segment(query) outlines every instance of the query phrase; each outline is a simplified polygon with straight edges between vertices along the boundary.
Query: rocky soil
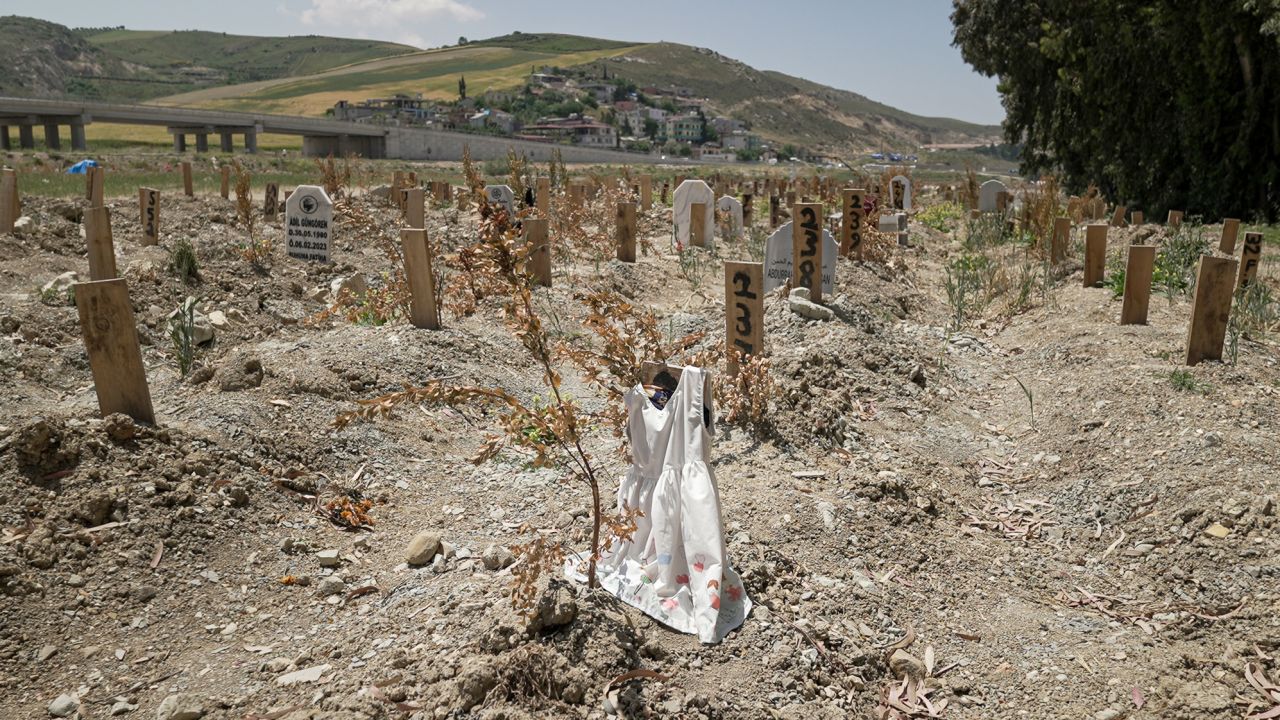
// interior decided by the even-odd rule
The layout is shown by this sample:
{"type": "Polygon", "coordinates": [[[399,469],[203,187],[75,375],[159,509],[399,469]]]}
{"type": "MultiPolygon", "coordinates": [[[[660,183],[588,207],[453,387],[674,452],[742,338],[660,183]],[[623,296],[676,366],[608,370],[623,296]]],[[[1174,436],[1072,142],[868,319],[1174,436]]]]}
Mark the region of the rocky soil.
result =
{"type": "MultiPolygon", "coordinates": [[[[714,647],[665,629],[612,597],[554,578],[530,619],[511,610],[512,553],[523,525],[585,543],[589,496],[511,453],[477,467],[467,462],[492,424],[482,411],[421,405],[376,422],[330,427],[356,401],[436,378],[505,389],[528,401],[543,393],[535,367],[489,305],[434,332],[322,316],[338,284],[358,273],[376,288],[391,267],[369,232],[340,227],[331,264],[305,264],[285,257],[278,223],[266,225],[275,255],[256,269],[236,251],[244,236],[229,201],[166,196],[160,247],[141,247],[135,198],[110,199],[118,264],[131,292],[158,421],[154,427],[99,414],[66,273],[87,274],[79,201],[24,197],[25,228],[0,242],[0,626],[0,717],[341,719],[394,718],[793,718],[904,717],[989,718],[1239,718],[1274,707],[1245,678],[1246,662],[1280,680],[1277,402],[1280,352],[1267,337],[1243,343],[1237,364],[1205,363],[1177,379],[1190,303],[1153,297],[1149,326],[1118,326],[1119,302],[1103,289],[1084,289],[1069,265],[1048,299],[1013,317],[991,315],[952,335],[940,270],[958,250],[955,237],[913,224],[913,244],[880,263],[840,262],[829,322],[798,317],[783,296],[768,298],[766,334],[778,388],[767,433],[721,424],[713,452],[730,552],[757,607],[742,628],[714,647]],[[188,295],[198,298],[206,342],[189,377],[178,374],[165,319],[188,295]],[[186,283],[168,267],[176,238],[190,238],[200,261],[200,280],[186,283]],[[929,689],[927,701],[880,707],[902,678],[929,689]],[[330,501],[367,508],[371,525],[355,531],[336,522],[330,501]]],[[[583,332],[575,290],[609,286],[654,310],[674,334],[707,330],[707,344],[723,341],[719,260],[688,278],[668,253],[650,252],[636,264],[563,264],[537,301],[566,337],[583,332]]],[[[426,223],[434,240],[452,245],[475,235],[475,215],[434,206],[426,223]]],[[[611,478],[626,468],[603,430],[593,440],[611,478]]],[[[608,401],[571,373],[565,383],[589,410],[608,401]]],[[[396,226],[395,212],[370,196],[362,201],[383,228],[396,226]]],[[[1111,251],[1119,253],[1130,231],[1114,231],[1111,251]]],[[[723,257],[746,257],[745,247],[727,244],[723,257]]]]}

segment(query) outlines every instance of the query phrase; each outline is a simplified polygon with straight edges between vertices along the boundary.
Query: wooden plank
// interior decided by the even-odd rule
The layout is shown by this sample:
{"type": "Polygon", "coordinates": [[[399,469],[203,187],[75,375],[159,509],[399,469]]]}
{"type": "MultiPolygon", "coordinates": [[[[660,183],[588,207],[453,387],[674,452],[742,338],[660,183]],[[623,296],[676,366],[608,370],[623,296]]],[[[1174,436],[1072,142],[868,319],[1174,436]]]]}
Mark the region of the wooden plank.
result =
{"type": "Polygon", "coordinates": [[[708,241],[705,230],[706,216],[708,209],[707,204],[703,203],[690,203],[690,246],[695,247],[708,247],[708,241]]]}
{"type": "Polygon", "coordinates": [[[143,232],[142,245],[149,246],[158,244],[160,221],[160,194],[158,190],[144,187],[139,187],[139,194],[140,222],[143,232]]]}
{"type": "Polygon", "coordinates": [[[535,201],[537,209],[543,218],[549,218],[550,214],[551,200],[550,179],[546,177],[539,177],[536,181],[536,196],[535,201]]]}
{"type": "Polygon", "coordinates": [[[860,188],[849,188],[842,191],[841,245],[840,249],[841,255],[847,256],[853,255],[856,260],[860,261],[864,260],[863,231],[865,220],[865,213],[864,202],[866,191],[860,188]]]}
{"type": "Polygon", "coordinates": [[[640,189],[640,208],[642,212],[648,212],[652,207],[652,176],[646,174],[639,177],[640,189]]]}
{"type": "Polygon", "coordinates": [[[279,208],[279,188],[277,183],[267,183],[264,190],[264,203],[263,208],[264,218],[269,221],[275,221],[279,208]]]}
{"type": "Polygon", "coordinates": [[[1065,259],[1068,246],[1070,241],[1071,225],[1071,219],[1064,217],[1055,218],[1052,234],[1051,245],[1051,260],[1054,264],[1061,262],[1065,259]]]}
{"type": "Polygon", "coordinates": [[[1182,210],[1169,210],[1167,220],[1168,228],[1176,230],[1181,226],[1184,214],[1182,210]]]}
{"type": "Polygon", "coordinates": [[[1186,364],[1191,367],[1206,359],[1221,359],[1225,337],[1233,296],[1235,276],[1238,264],[1236,260],[1205,255],[1201,257],[1188,331],[1186,353],[1186,364]]]}
{"type": "Polygon", "coordinates": [[[224,200],[229,199],[230,189],[231,167],[227,165],[222,165],[220,169],[221,180],[220,181],[220,195],[224,200]]]}
{"type": "Polygon", "coordinates": [[[422,188],[412,188],[407,191],[405,218],[406,227],[413,229],[425,229],[425,196],[422,188]]]}
{"type": "Polygon", "coordinates": [[[154,423],[155,419],[126,281],[122,279],[97,280],[73,285],[83,339],[88,355],[101,415],[123,413],[140,422],[154,423]]]}
{"type": "Polygon", "coordinates": [[[1233,219],[1229,218],[1224,220],[1221,235],[1219,247],[1219,251],[1225,254],[1234,254],[1237,239],[1241,223],[1240,219],[1233,219]]]}
{"type": "Polygon", "coordinates": [[[1261,233],[1248,231],[1245,235],[1236,287],[1243,288],[1247,286],[1256,279],[1262,253],[1263,237],[1261,233]]]}
{"type": "Polygon", "coordinates": [[[14,225],[20,215],[20,204],[18,198],[17,176],[15,170],[8,168],[3,168],[0,172],[0,233],[12,233],[14,225]]]}
{"type": "Polygon", "coordinates": [[[426,231],[422,229],[401,229],[402,250],[405,264],[405,272],[411,292],[411,323],[416,327],[422,329],[439,330],[440,324],[435,292],[430,251],[426,231]]]}
{"type": "Polygon", "coordinates": [[[1127,224],[1125,220],[1125,216],[1127,211],[1127,207],[1123,205],[1117,205],[1111,217],[1110,224],[1114,227],[1125,227],[1127,224]]]}
{"type": "Polygon", "coordinates": [[[194,197],[193,180],[191,163],[188,161],[181,162],[181,170],[184,192],[187,197],[194,197]]]}
{"type": "Polygon", "coordinates": [[[100,206],[104,204],[105,171],[103,167],[88,167],[86,170],[86,197],[92,207],[100,206]]]}
{"type": "Polygon", "coordinates": [[[1100,285],[1104,279],[1107,243],[1108,225],[1095,223],[1086,226],[1085,257],[1083,275],[1083,287],[1089,288],[1100,285]]]}
{"type": "Polygon", "coordinates": [[[118,278],[109,213],[107,208],[101,206],[85,210],[83,217],[85,230],[90,281],[98,281],[118,278]]]}
{"type": "Polygon", "coordinates": [[[1135,210],[1130,213],[1131,225],[1136,226],[1140,226],[1144,224],[1145,220],[1143,211],[1135,210]]]}
{"type": "Polygon", "coordinates": [[[617,208],[616,226],[617,242],[617,259],[623,262],[634,263],[636,259],[636,215],[637,207],[636,203],[618,203],[617,208]]]}
{"type": "Polygon", "coordinates": [[[389,194],[389,199],[392,205],[403,211],[400,190],[404,188],[406,181],[405,173],[402,171],[393,171],[393,175],[392,182],[389,194]]]}
{"type": "Polygon", "coordinates": [[[737,372],[739,353],[744,357],[763,353],[764,304],[763,263],[726,261],[725,267],[726,351],[730,374],[737,372]]]}
{"type": "Polygon", "coordinates": [[[534,277],[536,286],[552,287],[552,279],[550,249],[548,239],[549,220],[542,218],[530,218],[523,221],[525,233],[525,241],[528,248],[528,259],[529,270],[534,277]]]}
{"type": "Polygon", "coordinates": [[[792,287],[807,287],[810,292],[810,298],[815,304],[822,301],[822,251],[823,205],[816,203],[799,203],[794,206],[792,231],[793,237],[793,264],[792,287]]]}
{"type": "Polygon", "coordinates": [[[1120,325],[1139,324],[1147,324],[1151,285],[1156,249],[1155,245],[1129,245],[1120,325]]]}

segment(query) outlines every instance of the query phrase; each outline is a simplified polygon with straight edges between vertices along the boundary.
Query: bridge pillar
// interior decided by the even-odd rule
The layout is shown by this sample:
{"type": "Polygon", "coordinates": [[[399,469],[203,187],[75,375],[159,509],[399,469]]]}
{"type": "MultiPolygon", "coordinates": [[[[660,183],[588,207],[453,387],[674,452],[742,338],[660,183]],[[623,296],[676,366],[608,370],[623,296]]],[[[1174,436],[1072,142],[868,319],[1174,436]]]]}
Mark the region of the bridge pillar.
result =
{"type": "Polygon", "coordinates": [[[35,145],[34,140],[33,126],[29,124],[24,124],[19,126],[20,147],[23,149],[34,149],[35,145]]]}
{"type": "Polygon", "coordinates": [[[9,129],[8,125],[0,125],[0,150],[7,151],[11,150],[11,143],[9,129]]]}
{"type": "Polygon", "coordinates": [[[58,122],[44,122],[45,140],[46,149],[55,150],[61,150],[61,144],[58,122]]]}
{"type": "Polygon", "coordinates": [[[205,133],[196,133],[196,153],[208,153],[208,135],[205,133]]]}
{"type": "Polygon", "coordinates": [[[72,149],[78,151],[83,151],[87,150],[87,146],[85,132],[85,126],[81,123],[72,123],[70,127],[72,149]]]}
{"type": "Polygon", "coordinates": [[[233,142],[233,133],[225,131],[220,132],[221,151],[225,153],[231,153],[234,151],[233,142]]]}
{"type": "Polygon", "coordinates": [[[245,151],[249,154],[257,154],[257,135],[256,131],[247,131],[244,133],[245,145],[245,151]]]}
{"type": "Polygon", "coordinates": [[[186,135],[180,132],[174,132],[174,152],[179,153],[186,153],[186,135]]]}

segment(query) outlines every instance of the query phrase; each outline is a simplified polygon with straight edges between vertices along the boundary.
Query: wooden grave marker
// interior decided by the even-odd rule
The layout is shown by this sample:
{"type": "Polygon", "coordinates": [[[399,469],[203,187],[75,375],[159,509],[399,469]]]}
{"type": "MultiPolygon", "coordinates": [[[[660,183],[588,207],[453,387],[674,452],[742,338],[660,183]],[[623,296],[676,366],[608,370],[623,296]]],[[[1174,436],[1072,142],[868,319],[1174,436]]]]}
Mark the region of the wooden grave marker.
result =
{"type": "Polygon", "coordinates": [[[1143,211],[1135,210],[1130,213],[1130,223],[1134,226],[1141,226],[1145,220],[1143,211]]]}
{"type": "Polygon", "coordinates": [[[544,218],[527,218],[523,223],[525,234],[525,242],[528,249],[529,269],[535,280],[536,285],[547,287],[552,287],[552,278],[550,248],[548,240],[549,236],[549,221],[544,218]]]}
{"type": "Polygon", "coordinates": [[[866,190],[859,188],[847,188],[842,191],[841,248],[841,255],[848,256],[852,254],[858,261],[864,260],[863,231],[865,221],[865,210],[864,201],[866,190]]]}
{"type": "Polygon", "coordinates": [[[636,203],[618,203],[617,208],[616,228],[617,240],[617,259],[623,262],[636,263],[636,215],[637,207],[636,203]]]}
{"type": "Polygon", "coordinates": [[[1061,262],[1065,259],[1068,245],[1070,240],[1071,226],[1071,219],[1064,217],[1055,218],[1052,234],[1051,243],[1051,260],[1054,264],[1061,262]]]}
{"type": "Polygon", "coordinates": [[[652,207],[652,175],[640,175],[639,181],[640,185],[640,210],[647,213],[652,207]]]}
{"type": "Polygon", "coordinates": [[[770,195],[770,229],[775,229],[778,227],[780,218],[780,198],[776,195],[770,195]]]}
{"type": "Polygon", "coordinates": [[[181,162],[181,170],[184,193],[187,197],[194,197],[193,179],[191,163],[188,161],[181,162]]]}
{"type": "Polygon", "coordinates": [[[1235,247],[1241,223],[1239,219],[1228,218],[1223,221],[1222,229],[1219,247],[1219,251],[1225,254],[1234,254],[1235,247]]]}
{"type": "Polygon", "coordinates": [[[12,233],[15,224],[20,215],[20,205],[18,197],[17,177],[15,169],[3,168],[0,172],[0,233],[12,233]]]}
{"type": "Polygon", "coordinates": [[[406,228],[401,231],[402,248],[406,277],[411,291],[411,323],[419,329],[440,330],[440,324],[435,292],[431,258],[426,230],[419,228],[406,228]]]}
{"type": "Polygon", "coordinates": [[[793,266],[792,283],[793,287],[807,287],[810,292],[810,300],[816,304],[822,301],[822,283],[823,245],[822,241],[823,215],[823,205],[816,203],[799,203],[794,206],[793,225],[793,266]]]}
{"type": "Polygon", "coordinates": [[[1190,367],[1206,359],[1221,359],[1233,296],[1236,271],[1238,265],[1237,260],[1204,255],[1200,261],[1188,332],[1185,362],[1190,367]]]}
{"type": "Polygon", "coordinates": [[[105,168],[100,167],[88,167],[86,170],[86,197],[92,207],[104,205],[105,168]]]}
{"type": "Polygon", "coordinates": [[[73,285],[83,340],[88,354],[101,416],[122,412],[139,422],[154,423],[155,418],[146,378],[133,312],[125,279],[105,279],[73,285]]]}
{"type": "Polygon", "coordinates": [[[160,191],[151,188],[139,187],[139,198],[140,220],[142,230],[142,244],[146,246],[157,245],[159,238],[160,216],[160,191]]]}
{"type": "Polygon", "coordinates": [[[109,213],[106,207],[100,206],[85,210],[83,218],[85,231],[90,280],[94,281],[114,279],[118,277],[109,213]]]}
{"type": "Polygon", "coordinates": [[[1156,248],[1154,245],[1135,245],[1129,245],[1120,323],[1122,325],[1147,324],[1150,294],[1156,248]]]}
{"type": "Polygon", "coordinates": [[[1175,230],[1181,226],[1184,214],[1182,210],[1169,210],[1167,220],[1167,226],[1175,230]]]}
{"type": "Polygon", "coordinates": [[[1125,215],[1127,211],[1127,207],[1123,205],[1117,205],[1110,220],[1110,224],[1114,227],[1126,227],[1125,215]]]}
{"type": "Polygon", "coordinates": [[[404,186],[406,181],[404,172],[398,170],[393,172],[392,182],[388,196],[390,203],[399,210],[403,211],[403,207],[401,203],[401,196],[400,191],[404,186]]]}
{"type": "Polygon", "coordinates": [[[1109,226],[1105,224],[1096,223],[1086,226],[1085,257],[1083,272],[1083,288],[1096,287],[1104,281],[1107,244],[1107,238],[1109,226]]]}
{"type": "Polygon", "coordinates": [[[269,221],[274,221],[278,215],[279,197],[279,188],[277,183],[267,183],[264,190],[264,204],[263,208],[264,218],[269,221]]]}
{"type": "Polygon", "coordinates": [[[738,366],[738,354],[747,357],[761,353],[763,349],[764,308],[763,263],[725,261],[726,352],[730,374],[736,373],[738,366]]]}
{"type": "Polygon", "coordinates": [[[551,196],[550,179],[546,177],[538,177],[536,181],[536,193],[535,204],[537,209],[543,218],[550,218],[551,196]]]}
{"type": "Polygon", "coordinates": [[[425,229],[425,194],[421,188],[412,188],[407,191],[408,194],[405,203],[405,218],[406,226],[411,229],[425,229]]]}
{"type": "Polygon", "coordinates": [[[224,200],[229,199],[230,191],[230,185],[231,167],[223,164],[220,168],[220,195],[224,200]]]}
{"type": "Polygon", "coordinates": [[[748,229],[748,235],[753,223],[754,197],[754,193],[742,193],[743,219],[744,227],[748,229]]]}
{"type": "Polygon", "coordinates": [[[1263,234],[1256,232],[1245,232],[1236,287],[1242,290],[1255,280],[1260,262],[1263,242],[1263,234]]]}
{"type": "Polygon", "coordinates": [[[690,203],[689,210],[690,223],[689,227],[690,239],[689,245],[692,247],[708,247],[708,241],[705,228],[708,209],[707,203],[695,203],[690,203]]]}

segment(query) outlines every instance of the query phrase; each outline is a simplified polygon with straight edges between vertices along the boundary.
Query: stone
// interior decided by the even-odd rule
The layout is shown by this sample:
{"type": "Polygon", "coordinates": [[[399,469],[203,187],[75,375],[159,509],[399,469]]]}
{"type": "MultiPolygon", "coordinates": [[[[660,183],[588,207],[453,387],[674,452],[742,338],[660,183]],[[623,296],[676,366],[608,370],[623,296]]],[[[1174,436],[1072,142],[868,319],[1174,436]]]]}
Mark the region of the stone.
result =
{"type": "Polygon", "coordinates": [[[215,310],[207,313],[207,318],[211,326],[216,330],[221,330],[226,329],[229,325],[229,323],[225,313],[219,310],[215,310]]]}
{"type": "Polygon", "coordinates": [[[979,189],[979,212],[994,212],[998,210],[998,199],[1000,194],[1008,191],[1007,186],[999,180],[992,179],[982,183],[979,189]]]}
{"type": "Polygon", "coordinates": [[[138,705],[130,703],[124,700],[122,700],[113,704],[110,710],[110,716],[119,716],[127,714],[137,709],[138,705]]]}
{"type": "Polygon", "coordinates": [[[1114,708],[1105,708],[1105,709],[1098,711],[1093,714],[1093,720],[1114,720],[1121,716],[1121,712],[1114,708]]]}
{"type": "MultiPolygon", "coordinates": [[[[793,247],[792,222],[787,222],[780,226],[766,241],[764,269],[764,291],[768,293],[785,284],[791,278],[793,258],[793,247]]],[[[839,248],[833,233],[823,228],[822,291],[823,296],[831,296],[834,292],[834,281],[839,248]]]]}
{"type": "Polygon", "coordinates": [[[508,185],[489,185],[485,187],[486,197],[489,203],[500,205],[510,214],[514,214],[514,191],[508,185]]]}
{"type": "Polygon", "coordinates": [[[39,651],[36,657],[36,661],[42,663],[57,653],[58,649],[56,645],[44,645],[39,651]]]}
{"type": "Polygon", "coordinates": [[[138,429],[131,417],[122,413],[113,413],[103,418],[102,428],[111,439],[117,442],[125,442],[137,436],[138,429]]]}
{"type": "Polygon", "coordinates": [[[1222,539],[1227,537],[1230,533],[1230,529],[1219,523],[1215,522],[1204,530],[1205,534],[1215,538],[1222,539]]]}
{"type": "Polygon", "coordinates": [[[280,686],[288,686],[301,683],[311,683],[320,679],[325,673],[331,669],[331,665],[327,664],[315,666],[295,671],[281,676],[276,679],[276,684],[280,686]]]}
{"type": "Polygon", "coordinates": [[[926,674],[926,669],[923,662],[903,649],[898,649],[893,652],[889,659],[890,668],[898,678],[908,676],[916,680],[924,678],[926,674]]]}
{"type": "Polygon", "coordinates": [[[156,716],[158,720],[199,720],[205,713],[201,700],[193,694],[185,693],[179,693],[167,696],[158,707],[156,716]]]}
{"type": "Polygon", "coordinates": [[[61,694],[48,705],[48,713],[54,717],[68,717],[75,713],[79,706],[79,701],[74,695],[66,694],[61,694]]]}
{"type": "Polygon", "coordinates": [[[333,203],[323,188],[318,186],[302,185],[294,189],[285,202],[285,218],[286,248],[289,256],[298,259],[325,262],[329,262],[331,258],[330,232],[333,219],[333,203]]]}
{"type": "Polygon", "coordinates": [[[492,571],[503,569],[510,566],[514,562],[514,558],[512,554],[506,547],[490,545],[483,550],[482,559],[485,568],[492,571]]]}
{"type": "Polygon", "coordinates": [[[331,568],[340,566],[341,560],[338,549],[329,549],[320,551],[316,553],[316,558],[321,567],[331,568]]]}
{"type": "Polygon", "coordinates": [[[441,549],[441,536],[438,532],[430,531],[421,531],[410,542],[405,554],[405,560],[411,566],[421,566],[429,564],[441,549]]]}
{"type": "Polygon", "coordinates": [[[823,321],[829,321],[834,319],[834,313],[831,309],[814,303],[809,299],[810,293],[808,288],[793,288],[790,293],[788,300],[788,307],[792,312],[805,318],[823,321]]]}
{"type": "Polygon", "coordinates": [[[905,211],[912,211],[912,184],[910,179],[905,176],[897,175],[892,178],[889,184],[889,205],[892,209],[898,207],[897,202],[895,187],[900,184],[903,188],[903,193],[901,209],[905,211]]]}
{"type": "Polygon", "coordinates": [[[673,221],[674,227],[673,248],[681,248],[688,247],[690,242],[690,205],[697,203],[704,204],[707,208],[703,235],[709,248],[714,247],[715,229],[715,198],[712,189],[704,181],[687,179],[676,188],[673,198],[673,221]]]}
{"type": "Polygon", "coordinates": [[[259,387],[262,383],[264,376],[264,371],[261,361],[254,357],[234,357],[226,362],[216,373],[219,380],[219,387],[224,392],[234,392],[259,387]]]}
{"type": "Polygon", "coordinates": [[[80,277],[78,273],[74,271],[68,271],[59,275],[41,287],[42,293],[58,292],[65,293],[74,284],[80,282],[80,277]]]}
{"type": "MultiPolygon", "coordinates": [[[[198,309],[193,310],[192,335],[192,340],[195,345],[203,345],[213,341],[215,337],[215,331],[213,325],[208,317],[198,309]]],[[[167,323],[173,323],[179,316],[182,310],[176,309],[166,316],[167,323]]]]}
{"type": "Polygon", "coordinates": [[[14,234],[22,234],[34,231],[37,225],[35,219],[29,216],[22,216],[15,221],[13,225],[13,230],[14,234]]]}
{"type": "Polygon", "coordinates": [[[536,613],[528,622],[528,627],[532,631],[552,630],[569,624],[576,618],[578,610],[575,599],[570,591],[562,584],[546,591],[540,599],[536,613]]]}
{"type": "Polygon", "coordinates": [[[382,184],[371,188],[368,192],[369,195],[375,198],[385,200],[389,198],[391,189],[389,185],[382,184]]]}
{"type": "Polygon", "coordinates": [[[342,579],[335,576],[330,576],[321,580],[317,588],[317,594],[321,597],[326,597],[342,593],[345,588],[345,584],[342,579]]]}
{"type": "Polygon", "coordinates": [[[364,275],[359,272],[350,276],[336,278],[330,282],[329,294],[336,300],[344,291],[353,298],[361,298],[367,293],[368,287],[366,279],[364,275]]]}

